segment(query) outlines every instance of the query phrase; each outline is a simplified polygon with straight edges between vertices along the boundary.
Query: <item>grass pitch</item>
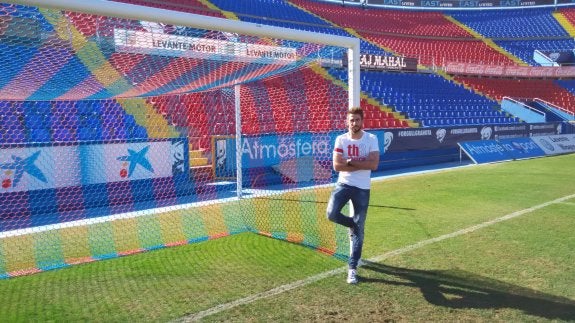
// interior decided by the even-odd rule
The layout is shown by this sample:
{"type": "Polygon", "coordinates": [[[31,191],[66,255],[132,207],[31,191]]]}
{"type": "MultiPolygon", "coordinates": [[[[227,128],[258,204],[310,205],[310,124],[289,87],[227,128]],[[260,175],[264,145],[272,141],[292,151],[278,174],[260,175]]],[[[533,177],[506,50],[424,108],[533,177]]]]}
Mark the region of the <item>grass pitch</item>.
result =
{"type": "MultiPolygon", "coordinates": [[[[562,156],[469,167],[428,174],[385,179],[373,182],[371,203],[366,226],[364,259],[381,259],[359,269],[361,280],[357,286],[346,285],[344,274],[331,275],[289,291],[230,308],[205,317],[203,321],[398,321],[575,321],[575,268],[575,237],[572,229],[575,225],[575,198],[547,205],[506,221],[409,250],[404,248],[438,237],[574,194],[575,155],[562,156]],[[381,257],[390,251],[406,249],[394,256],[381,257]]],[[[207,242],[165,249],[7,280],[0,281],[0,322],[39,321],[90,321],[105,322],[186,320],[193,314],[343,267],[345,263],[299,246],[247,233],[207,242]]]]}

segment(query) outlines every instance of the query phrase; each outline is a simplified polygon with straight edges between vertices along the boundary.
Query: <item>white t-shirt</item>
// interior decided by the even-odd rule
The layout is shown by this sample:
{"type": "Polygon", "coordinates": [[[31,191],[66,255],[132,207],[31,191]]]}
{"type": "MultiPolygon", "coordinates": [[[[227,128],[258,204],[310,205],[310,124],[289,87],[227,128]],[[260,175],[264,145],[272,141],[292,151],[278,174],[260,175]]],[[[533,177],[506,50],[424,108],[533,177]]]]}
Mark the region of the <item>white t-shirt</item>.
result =
{"type": "MultiPolygon", "coordinates": [[[[342,154],[344,160],[350,158],[353,160],[366,160],[370,152],[379,151],[379,148],[377,136],[373,134],[363,131],[363,136],[359,139],[352,139],[347,132],[337,137],[335,141],[334,154],[342,154]]],[[[370,180],[371,170],[358,170],[356,171],[340,171],[339,173],[338,182],[364,189],[369,189],[371,181],[370,180]]]]}

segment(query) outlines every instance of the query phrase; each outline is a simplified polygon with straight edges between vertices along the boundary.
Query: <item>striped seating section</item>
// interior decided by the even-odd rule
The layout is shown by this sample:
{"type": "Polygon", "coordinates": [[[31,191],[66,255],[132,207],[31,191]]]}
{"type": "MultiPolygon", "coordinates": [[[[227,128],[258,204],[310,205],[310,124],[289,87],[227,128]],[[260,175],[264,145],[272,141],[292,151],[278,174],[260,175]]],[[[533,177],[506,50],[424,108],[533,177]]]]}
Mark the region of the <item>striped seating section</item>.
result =
{"type": "MultiPolygon", "coordinates": [[[[488,99],[452,82],[433,74],[409,74],[369,72],[363,72],[361,81],[362,89],[385,104],[393,107],[400,112],[424,126],[432,126],[455,125],[516,123],[520,120],[508,116],[499,109],[496,101],[488,99]]],[[[343,79],[346,78],[346,74],[335,70],[331,72],[343,79]]]]}
{"type": "Polygon", "coordinates": [[[490,79],[471,77],[457,77],[457,80],[482,92],[495,99],[500,100],[505,96],[524,99],[538,98],[575,112],[575,95],[571,92],[563,87],[562,84],[572,84],[572,82],[566,83],[560,83],[549,80],[523,79],[490,79]]]}
{"type": "Polygon", "coordinates": [[[379,10],[366,10],[356,7],[343,7],[323,2],[318,2],[302,0],[293,0],[292,2],[333,22],[344,28],[352,28],[360,32],[376,32],[382,34],[397,34],[421,36],[464,38],[473,38],[468,32],[446,19],[441,12],[419,11],[379,10]]]}
{"type": "Polygon", "coordinates": [[[96,101],[25,101],[21,102],[15,101],[0,101],[1,143],[17,143],[32,142],[36,143],[51,142],[94,141],[130,139],[140,139],[148,137],[146,129],[137,123],[133,115],[127,114],[119,103],[112,100],[100,100],[96,101]]]}
{"type": "MultiPolygon", "coordinates": [[[[419,59],[420,65],[439,66],[450,61],[503,65],[517,65],[516,61],[503,54],[503,49],[528,64],[536,65],[532,58],[534,50],[555,50],[574,47],[574,40],[563,37],[567,34],[554,18],[550,9],[538,9],[499,11],[472,11],[428,12],[368,9],[358,7],[303,0],[284,1],[274,0],[261,0],[246,2],[215,0],[209,2],[224,12],[233,12],[239,19],[250,22],[333,34],[344,35],[351,29],[361,36],[362,53],[371,53],[387,55],[391,52],[419,59]],[[471,32],[483,37],[492,38],[502,49],[491,46],[471,32]]],[[[388,105],[393,108],[423,125],[446,124],[463,124],[489,122],[502,123],[519,121],[506,115],[498,108],[498,102],[482,96],[481,89],[476,88],[471,98],[464,97],[455,103],[450,99],[421,97],[422,103],[432,100],[451,102],[456,106],[470,105],[470,110],[479,107],[488,111],[471,111],[462,115],[455,111],[451,114],[416,112],[406,113],[401,103],[388,105]],[[490,103],[474,101],[483,99],[490,103]]],[[[380,99],[381,95],[368,90],[369,86],[362,83],[362,89],[368,96],[380,99]]],[[[458,92],[461,85],[447,81],[446,89],[458,92]]],[[[411,87],[402,90],[404,96],[418,96],[411,87]]],[[[274,127],[262,125],[264,132],[274,127]]],[[[416,109],[411,105],[406,103],[405,109],[416,109]]],[[[416,81],[417,76],[410,75],[406,77],[416,81]]],[[[389,125],[385,121],[379,125],[389,125]]],[[[256,131],[253,127],[246,131],[256,131]]],[[[366,106],[367,102],[363,100],[362,105],[366,106]]],[[[169,2],[177,6],[174,0],[169,2]]],[[[401,125],[407,125],[398,119],[401,125]]],[[[397,125],[391,121],[390,126],[397,125]]]]}
{"type": "Polygon", "coordinates": [[[454,18],[487,38],[533,38],[569,36],[552,15],[552,9],[548,8],[539,9],[535,8],[529,9],[491,10],[479,10],[455,12],[449,14],[454,18]]]}
{"type": "Polygon", "coordinates": [[[570,38],[566,39],[544,40],[539,39],[535,40],[505,40],[497,41],[497,44],[509,52],[512,53],[523,61],[532,66],[537,66],[538,64],[533,58],[533,54],[535,50],[552,52],[559,51],[569,51],[575,48],[575,40],[570,38]]]}
{"type": "Polygon", "coordinates": [[[540,9],[531,9],[527,10],[521,9],[504,10],[466,11],[450,13],[453,18],[469,27],[481,35],[488,38],[494,39],[496,44],[519,58],[530,65],[538,65],[533,59],[533,52],[536,50],[547,51],[568,50],[575,47],[575,41],[570,38],[568,34],[555,18],[552,14],[553,10],[546,8],[540,9]]]}
{"type": "Polygon", "coordinates": [[[211,9],[199,0],[181,0],[159,1],[133,0],[114,0],[115,2],[119,2],[131,4],[142,5],[163,9],[179,11],[203,15],[215,17],[224,18],[225,16],[218,10],[211,9]]]}
{"type": "MultiPolygon", "coordinates": [[[[239,1],[213,0],[209,2],[176,0],[157,2],[138,0],[120,0],[124,2],[217,17],[229,17],[230,13],[245,21],[338,35],[350,35],[349,30],[353,30],[361,36],[361,52],[388,55],[394,53],[418,58],[422,65],[439,66],[448,61],[461,61],[508,65],[518,64],[509,57],[474,36],[470,30],[486,38],[491,38],[506,51],[531,65],[536,65],[532,58],[534,50],[554,51],[575,48],[575,43],[547,9],[488,11],[424,12],[371,9],[304,0],[282,1],[277,0],[239,1]]],[[[536,96],[562,106],[573,104],[571,83],[540,80],[502,80],[459,77],[454,79],[475,90],[469,90],[456,83],[433,74],[400,74],[363,71],[361,82],[364,99],[360,102],[370,117],[369,128],[414,126],[410,119],[422,126],[517,122],[516,118],[505,115],[497,106],[502,96],[536,96]],[[382,105],[375,105],[365,98],[373,98],[382,105]],[[392,111],[382,110],[383,106],[390,107],[392,111]]],[[[26,96],[29,101],[0,101],[0,142],[6,143],[147,138],[149,131],[144,124],[138,124],[139,116],[129,113],[118,101],[98,99],[109,94],[110,89],[96,89],[83,101],[34,101],[42,96],[46,87],[52,89],[68,77],[56,71],[37,71],[47,80],[40,88],[30,88],[26,96]]],[[[166,122],[194,140],[191,146],[205,148],[210,146],[210,136],[232,134],[235,128],[233,112],[228,110],[234,95],[192,93],[175,96],[170,100],[156,96],[168,87],[188,80],[169,76],[172,70],[215,69],[198,63],[186,63],[175,58],[151,58],[123,53],[115,53],[105,59],[118,74],[142,85],[127,94],[148,96],[147,102],[166,122]],[[206,114],[208,105],[215,112],[217,127],[205,130],[197,125],[205,120],[188,116],[206,114]],[[166,67],[152,76],[142,72],[152,63],[166,67]]],[[[343,97],[346,90],[311,69],[302,68],[301,75],[254,82],[252,86],[244,87],[242,105],[244,133],[315,131],[321,132],[342,128],[341,119],[346,106],[334,106],[330,96],[343,97]],[[303,93],[307,101],[303,104],[289,99],[303,93]],[[271,108],[269,116],[261,112],[267,107],[271,108]],[[310,115],[309,120],[301,119],[302,114],[310,115]]],[[[23,71],[17,64],[41,57],[66,65],[78,76],[89,77],[94,69],[82,62],[82,58],[65,51],[55,52],[1,41],[0,50],[18,56],[19,60],[8,60],[6,54],[1,57],[3,66],[13,66],[2,72],[15,78],[23,71]]],[[[71,13],[69,18],[87,41],[96,36],[94,17],[71,13]]],[[[54,28],[42,15],[38,13],[38,27],[47,30],[54,28]]],[[[331,70],[332,75],[345,82],[346,76],[343,70],[331,70]]],[[[575,10],[562,9],[563,15],[575,22],[575,10]]],[[[5,82],[0,87],[4,94],[11,93],[10,84],[5,82]]],[[[243,64],[236,64],[233,71],[242,71],[243,64]]],[[[62,89],[60,94],[63,98],[71,93],[62,89]]],[[[202,90],[199,84],[188,89],[202,90]]],[[[226,77],[242,77],[234,72],[226,77]]]]}
{"type": "Polygon", "coordinates": [[[396,53],[410,57],[417,57],[422,65],[440,65],[448,61],[483,62],[490,62],[494,64],[500,64],[515,65],[515,63],[480,40],[474,40],[473,36],[464,29],[448,20],[442,13],[434,12],[422,12],[383,10],[365,10],[355,7],[341,7],[326,3],[303,0],[294,0],[293,2],[343,27],[355,29],[364,38],[396,53]]]}

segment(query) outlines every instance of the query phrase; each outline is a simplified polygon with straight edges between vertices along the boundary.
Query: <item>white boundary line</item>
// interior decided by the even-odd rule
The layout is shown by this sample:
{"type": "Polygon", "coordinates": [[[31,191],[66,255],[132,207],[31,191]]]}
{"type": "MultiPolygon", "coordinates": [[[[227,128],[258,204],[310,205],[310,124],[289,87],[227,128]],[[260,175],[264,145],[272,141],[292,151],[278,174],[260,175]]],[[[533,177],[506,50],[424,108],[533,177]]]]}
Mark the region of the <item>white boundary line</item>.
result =
{"type": "MultiPolygon", "coordinates": [[[[198,312],[184,317],[173,322],[190,322],[199,320],[208,316],[229,310],[235,307],[248,304],[263,299],[267,298],[308,285],[317,281],[346,272],[347,267],[343,267],[328,271],[297,281],[287,284],[279,286],[270,290],[255,294],[227,303],[221,304],[203,311],[198,312]]],[[[575,194],[572,194],[525,209],[508,214],[504,216],[444,235],[421,241],[411,245],[391,251],[369,259],[369,261],[378,262],[388,258],[412,251],[431,244],[473,232],[495,224],[515,218],[525,214],[530,213],[556,203],[564,203],[564,201],[575,197],[575,194]]]]}

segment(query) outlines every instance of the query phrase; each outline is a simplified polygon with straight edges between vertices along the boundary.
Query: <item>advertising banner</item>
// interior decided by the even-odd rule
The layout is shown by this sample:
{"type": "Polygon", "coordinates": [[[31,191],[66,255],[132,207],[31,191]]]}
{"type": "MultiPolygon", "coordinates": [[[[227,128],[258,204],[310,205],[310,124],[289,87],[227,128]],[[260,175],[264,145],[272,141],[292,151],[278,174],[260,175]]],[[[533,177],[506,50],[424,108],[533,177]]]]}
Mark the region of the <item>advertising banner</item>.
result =
{"type": "Polygon", "coordinates": [[[553,155],[571,153],[575,153],[575,134],[568,134],[566,135],[540,136],[532,139],[547,155],[553,155]]]}
{"type": "Polygon", "coordinates": [[[368,54],[360,55],[360,67],[365,69],[386,70],[416,71],[418,62],[416,58],[411,58],[395,56],[385,56],[368,54]]]}
{"type": "Polygon", "coordinates": [[[465,63],[457,62],[447,62],[443,67],[445,72],[452,74],[479,75],[500,76],[529,77],[575,77],[575,66],[547,67],[521,66],[484,65],[484,64],[465,63]]]}
{"type": "Polygon", "coordinates": [[[511,156],[511,159],[517,160],[520,159],[532,158],[545,156],[545,152],[537,145],[535,143],[532,138],[515,138],[511,139],[505,139],[499,140],[499,144],[504,148],[505,152],[511,156]]]}
{"type": "Polygon", "coordinates": [[[461,126],[451,127],[427,128],[387,129],[384,135],[385,150],[394,152],[403,151],[439,149],[457,147],[459,142],[467,141],[488,140],[492,139],[497,140],[511,138],[529,137],[543,135],[552,135],[561,134],[561,123],[557,122],[555,123],[519,124],[491,125],[477,126],[461,126]]]}
{"type": "MultiPolygon", "coordinates": [[[[413,58],[398,56],[388,56],[368,54],[361,54],[359,63],[361,69],[379,70],[394,71],[417,71],[417,66],[418,62],[417,58],[413,58]]],[[[347,66],[348,62],[346,53],[344,53],[342,62],[343,66],[347,66]]]]}
{"type": "Polygon", "coordinates": [[[463,151],[476,163],[484,163],[505,161],[539,157],[546,156],[545,152],[534,142],[532,138],[514,138],[512,139],[490,140],[463,142],[459,144],[463,151]]]}
{"type": "MultiPolygon", "coordinates": [[[[561,134],[562,129],[560,121],[553,123],[519,124],[444,127],[438,128],[408,128],[377,130],[367,130],[371,133],[377,135],[380,147],[380,154],[384,155],[381,160],[397,162],[410,156],[414,157],[428,155],[438,151],[453,151],[458,154],[459,142],[488,141],[500,142],[506,139],[524,138],[528,139],[533,136],[545,136],[561,134]]],[[[314,168],[317,173],[317,168],[314,163],[321,161],[324,168],[331,165],[332,152],[335,139],[342,131],[319,134],[302,133],[284,136],[274,135],[266,135],[255,137],[247,136],[242,138],[242,167],[246,169],[264,167],[268,167],[283,172],[290,167],[299,169],[299,173],[292,176],[300,178],[309,177],[310,172],[306,171],[304,167],[314,168]]],[[[219,178],[235,177],[236,169],[236,158],[235,137],[215,137],[213,149],[214,153],[213,158],[215,175],[219,178]]],[[[519,146],[525,143],[518,139],[519,146]]],[[[523,157],[509,156],[510,159],[523,157]]],[[[507,143],[513,147],[513,142],[507,143]]],[[[530,145],[528,151],[532,150],[530,145]]]]}
{"type": "MultiPolygon", "coordinates": [[[[250,136],[246,136],[242,138],[241,150],[242,160],[242,167],[247,168],[270,167],[290,160],[299,159],[309,160],[309,156],[317,160],[331,160],[335,138],[345,132],[341,131],[340,132],[320,133],[315,134],[307,133],[299,133],[291,135],[279,135],[271,134],[254,137],[250,136]]],[[[236,165],[235,160],[236,153],[234,137],[216,137],[214,140],[216,170],[222,174],[233,174],[236,165]]],[[[381,153],[384,149],[384,137],[385,132],[382,130],[369,130],[369,132],[377,136],[381,153]]]]}
{"type": "Polygon", "coordinates": [[[483,140],[477,141],[463,142],[459,144],[462,150],[477,164],[493,162],[509,160],[512,159],[505,151],[503,147],[495,140],[483,140]]]}
{"type": "MultiPolygon", "coordinates": [[[[408,7],[435,8],[441,9],[448,8],[476,8],[499,7],[524,7],[544,5],[554,5],[554,0],[499,0],[495,1],[491,0],[368,0],[368,4],[373,5],[395,6],[408,7]]],[[[563,3],[571,3],[570,0],[563,0],[563,3]]]]}
{"type": "Polygon", "coordinates": [[[274,64],[294,64],[297,58],[297,53],[295,48],[257,44],[244,43],[233,40],[220,40],[214,39],[193,37],[164,33],[163,29],[155,28],[151,31],[139,31],[115,28],[114,31],[114,42],[117,52],[182,57],[210,59],[217,60],[236,60],[248,62],[256,60],[263,62],[274,64]]]}
{"type": "Polygon", "coordinates": [[[125,181],[169,177],[173,177],[174,153],[173,143],[165,141],[158,142],[122,143],[115,144],[85,145],[78,146],[81,159],[81,168],[84,172],[82,179],[82,185],[125,181]]]}
{"type": "MultiPolygon", "coordinates": [[[[333,145],[336,135],[335,133],[325,134],[315,134],[302,133],[298,134],[285,136],[279,135],[267,135],[256,137],[246,137],[242,138],[241,152],[242,158],[242,167],[247,168],[270,166],[278,164],[283,160],[312,156],[331,158],[331,154],[333,149],[333,145]]],[[[235,154],[235,148],[233,153],[235,154]]]]}
{"type": "Polygon", "coordinates": [[[2,184],[0,192],[12,192],[56,188],[71,186],[78,186],[81,180],[80,163],[80,157],[77,151],[77,146],[37,146],[35,147],[28,147],[0,149],[0,179],[2,184]]]}
{"type": "Polygon", "coordinates": [[[176,139],[114,143],[91,142],[72,145],[68,144],[59,146],[38,145],[28,146],[17,145],[14,147],[10,146],[0,149],[0,179],[2,184],[0,192],[11,192],[50,189],[113,182],[178,176],[189,172],[187,140],[183,138],[176,139]]]}

